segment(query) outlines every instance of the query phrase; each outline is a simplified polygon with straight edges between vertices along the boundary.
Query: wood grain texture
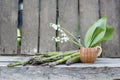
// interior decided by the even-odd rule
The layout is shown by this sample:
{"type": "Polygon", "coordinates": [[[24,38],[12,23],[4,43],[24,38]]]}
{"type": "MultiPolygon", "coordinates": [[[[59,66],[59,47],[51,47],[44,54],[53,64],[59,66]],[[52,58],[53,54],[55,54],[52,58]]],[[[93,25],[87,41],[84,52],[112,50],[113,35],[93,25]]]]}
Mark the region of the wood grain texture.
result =
{"type": "Polygon", "coordinates": [[[56,50],[55,41],[52,40],[52,37],[55,37],[56,33],[54,29],[50,28],[50,23],[56,23],[56,0],[41,0],[40,9],[40,41],[38,42],[40,42],[39,46],[40,44],[39,48],[39,52],[42,53],[50,51],[55,51],[56,50]]]}
{"type": "Polygon", "coordinates": [[[16,42],[17,38],[17,25],[18,11],[18,0],[0,0],[0,54],[16,54],[17,52],[17,46],[16,42]]]}
{"type": "MultiPolygon", "coordinates": [[[[80,63],[69,65],[71,66],[61,65],[55,66],[54,68],[39,66],[23,66],[25,67],[21,66],[11,68],[5,66],[8,64],[12,62],[0,62],[0,79],[3,80],[113,80],[117,79],[119,80],[120,78],[120,60],[119,58],[115,59],[109,58],[98,58],[95,63],[96,64],[84,64],[80,63]]],[[[15,60],[14,61],[17,59],[15,58],[14,58],[15,60]]]]}
{"type": "Polygon", "coordinates": [[[85,68],[56,68],[42,67],[38,66],[30,67],[18,67],[10,68],[2,66],[0,69],[1,74],[0,76],[1,80],[119,80],[120,78],[120,67],[116,68],[118,67],[110,68],[112,67],[104,67],[98,68],[92,67],[94,68],[87,68],[89,67],[85,68]]]}
{"type": "MultiPolygon", "coordinates": [[[[60,25],[69,31],[70,31],[71,34],[75,35],[75,37],[78,37],[77,32],[78,34],[78,29],[77,31],[78,27],[78,0],[59,0],[59,5],[58,3],[59,9],[59,21],[60,25]]],[[[79,47],[74,44],[70,42],[65,42],[67,43],[60,43],[60,51],[76,50],[79,49],[77,48],[79,47]]]]}
{"type": "Polygon", "coordinates": [[[120,57],[120,0],[101,0],[101,15],[103,16],[107,16],[108,20],[108,25],[110,25],[114,26],[115,30],[115,33],[113,39],[109,41],[105,42],[102,43],[103,53],[103,57],[120,57]]]}
{"type": "Polygon", "coordinates": [[[23,9],[23,20],[22,35],[22,43],[21,50],[21,54],[25,54],[32,55],[37,53],[37,50],[38,46],[37,48],[38,44],[38,34],[39,20],[39,0],[24,0],[23,3],[24,8],[23,9]]]}
{"type": "Polygon", "coordinates": [[[11,62],[24,61],[29,59],[34,56],[0,56],[0,63],[3,62],[11,62]]]}
{"type": "Polygon", "coordinates": [[[80,9],[79,7],[80,11],[80,19],[81,33],[81,38],[82,44],[84,42],[84,38],[87,31],[90,26],[97,20],[98,20],[99,16],[98,9],[98,0],[80,0],[80,9]]]}

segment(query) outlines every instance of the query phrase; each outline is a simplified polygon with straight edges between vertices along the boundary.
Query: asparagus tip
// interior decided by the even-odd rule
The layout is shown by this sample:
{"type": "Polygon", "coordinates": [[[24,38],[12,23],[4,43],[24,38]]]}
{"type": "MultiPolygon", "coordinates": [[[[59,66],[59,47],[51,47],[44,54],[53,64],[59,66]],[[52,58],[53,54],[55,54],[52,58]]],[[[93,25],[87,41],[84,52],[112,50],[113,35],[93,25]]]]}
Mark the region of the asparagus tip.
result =
{"type": "Polygon", "coordinates": [[[71,64],[71,60],[67,60],[66,63],[66,65],[70,65],[71,64]]]}
{"type": "Polygon", "coordinates": [[[49,62],[49,67],[53,67],[57,65],[53,62],[51,62],[50,64],[49,62]]]}

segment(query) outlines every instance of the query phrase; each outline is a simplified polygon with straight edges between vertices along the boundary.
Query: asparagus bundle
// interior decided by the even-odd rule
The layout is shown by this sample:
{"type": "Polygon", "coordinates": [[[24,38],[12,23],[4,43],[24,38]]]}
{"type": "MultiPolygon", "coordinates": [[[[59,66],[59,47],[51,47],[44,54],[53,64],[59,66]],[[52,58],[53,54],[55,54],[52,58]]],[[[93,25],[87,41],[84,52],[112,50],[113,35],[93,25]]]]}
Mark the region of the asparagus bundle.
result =
{"type": "Polygon", "coordinates": [[[58,55],[60,53],[58,52],[49,52],[41,55],[39,55],[35,56],[27,60],[23,61],[19,61],[14,63],[8,64],[8,67],[12,67],[22,65],[32,64],[36,61],[38,60],[36,59],[41,59],[47,57],[45,58],[50,57],[54,55],[58,55]]]}
{"type": "Polygon", "coordinates": [[[45,66],[46,65],[53,66],[64,63],[66,62],[67,66],[69,64],[75,63],[80,61],[79,55],[79,51],[68,51],[64,52],[50,52],[43,54],[35,56],[25,61],[19,61],[15,63],[9,64],[8,67],[12,67],[22,65],[24,66],[29,64],[30,65],[41,65],[45,66]]]}
{"type": "Polygon", "coordinates": [[[74,56],[79,56],[79,52],[76,52],[76,53],[66,56],[61,59],[50,63],[49,66],[53,67],[54,66],[58,64],[59,64],[63,63],[71,58],[76,57],[74,56]]]}

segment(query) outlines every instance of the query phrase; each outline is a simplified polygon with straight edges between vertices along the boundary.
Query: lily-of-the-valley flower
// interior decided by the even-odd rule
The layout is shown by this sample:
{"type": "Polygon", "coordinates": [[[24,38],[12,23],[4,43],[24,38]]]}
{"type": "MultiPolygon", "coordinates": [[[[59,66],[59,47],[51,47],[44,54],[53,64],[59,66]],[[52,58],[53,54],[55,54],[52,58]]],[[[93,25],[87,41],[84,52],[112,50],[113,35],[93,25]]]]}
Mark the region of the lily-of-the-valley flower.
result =
{"type": "Polygon", "coordinates": [[[62,27],[58,24],[59,25],[52,23],[50,23],[50,28],[51,26],[54,30],[58,30],[59,32],[59,36],[58,37],[54,37],[51,39],[56,41],[54,42],[58,42],[62,43],[70,41],[71,42],[75,44],[80,47],[82,46],[79,40],[73,35],[68,31],[62,27]]]}
{"type": "Polygon", "coordinates": [[[69,38],[67,34],[60,28],[60,25],[55,25],[57,24],[50,23],[50,28],[51,26],[54,30],[58,30],[60,33],[59,37],[53,37],[52,40],[55,40],[57,42],[62,42],[60,43],[66,42],[70,39],[69,38]]]}
{"type": "Polygon", "coordinates": [[[50,23],[50,27],[51,27],[56,30],[58,29],[58,26],[55,24],[50,23]]]}

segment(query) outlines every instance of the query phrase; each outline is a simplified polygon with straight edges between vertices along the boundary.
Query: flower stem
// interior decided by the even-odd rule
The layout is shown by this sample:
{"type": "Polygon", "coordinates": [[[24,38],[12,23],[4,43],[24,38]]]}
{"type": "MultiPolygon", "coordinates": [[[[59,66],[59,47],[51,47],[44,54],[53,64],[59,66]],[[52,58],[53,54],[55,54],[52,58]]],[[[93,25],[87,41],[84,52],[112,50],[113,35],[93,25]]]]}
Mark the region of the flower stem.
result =
{"type": "Polygon", "coordinates": [[[76,37],[64,28],[63,27],[59,27],[69,35],[75,39],[77,41],[78,41],[76,37]]]}
{"type": "Polygon", "coordinates": [[[81,48],[82,47],[83,47],[80,42],[79,44],[73,40],[68,40],[71,42],[75,44],[81,48]]]}
{"type": "Polygon", "coordinates": [[[60,27],[62,30],[65,31],[66,34],[70,35],[72,38],[75,39],[76,41],[73,40],[72,39],[70,40],[73,43],[79,46],[79,47],[82,47],[82,44],[80,43],[75,36],[65,29],[66,28],[60,27]],[[76,41],[77,41],[77,42],[76,41]]]}

